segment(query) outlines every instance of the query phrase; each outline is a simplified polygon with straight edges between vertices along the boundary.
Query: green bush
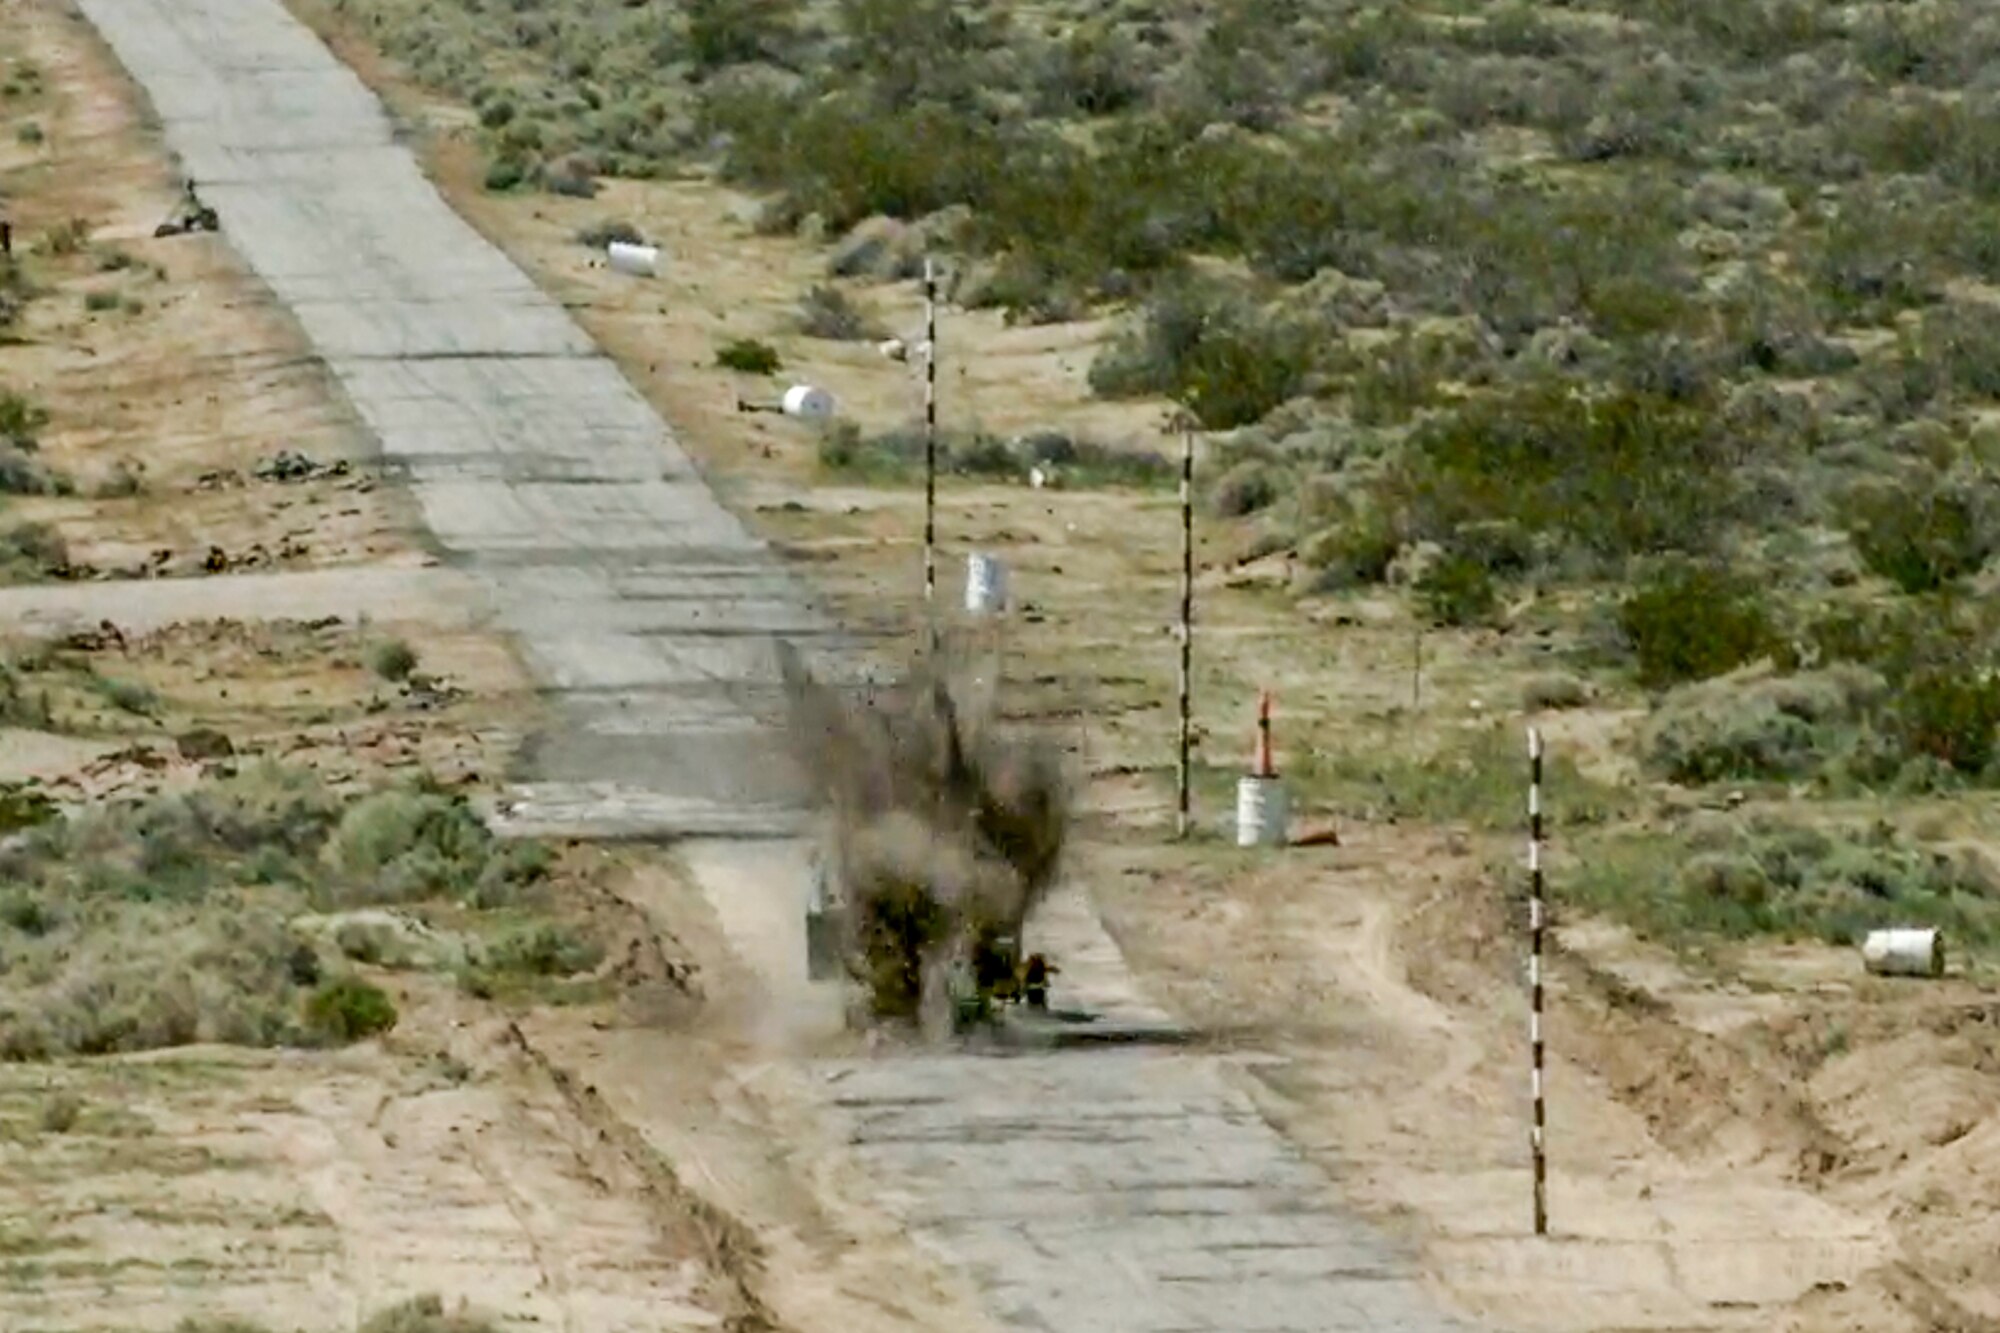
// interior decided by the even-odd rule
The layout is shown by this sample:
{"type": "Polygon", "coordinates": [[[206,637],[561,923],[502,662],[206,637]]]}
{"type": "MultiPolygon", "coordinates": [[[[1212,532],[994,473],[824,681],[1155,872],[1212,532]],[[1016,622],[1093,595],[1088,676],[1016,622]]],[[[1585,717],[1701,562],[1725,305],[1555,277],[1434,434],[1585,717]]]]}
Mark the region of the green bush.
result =
{"type": "Polygon", "coordinates": [[[1882,677],[1859,667],[1841,667],[1821,672],[1754,682],[1711,682],[1676,690],[1665,699],[1648,723],[1644,742],[1647,763],[1672,781],[1695,784],[1746,779],[1793,780],[1813,776],[1857,743],[1858,731],[1887,689],[1882,677]]]}
{"type": "Polygon", "coordinates": [[[72,217],[46,231],[40,241],[40,250],[54,257],[66,257],[82,253],[88,246],[92,227],[87,219],[72,217]]]}
{"type": "Polygon", "coordinates": [[[1777,649],[1780,640],[1753,582],[1710,567],[1678,564],[1653,575],[1619,605],[1617,626],[1634,658],[1641,683],[1653,688],[1720,675],[1777,649]]]}
{"type": "Polygon", "coordinates": [[[495,970],[539,977],[568,977],[591,971],[604,960],[603,947],[567,926],[545,923],[519,930],[504,937],[493,946],[488,958],[488,965],[495,970]]]}
{"type": "Polygon", "coordinates": [[[1901,311],[1925,306],[1940,298],[1942,284],[1936,250],[1929,237],[1936,225],[1931,215],[1932,201],[1849,193],[1803,249],[1806,270],[1837,311],[1851,319],[1883,322],[1901,311]]]}
{"type": "MultiPolygon", "coordinates": [[[[34,293],[21,263],[17,258],[0,255],[0,330],[10,329],[18,320],[22,311],[34,293]]],[[[13,395],[0,388],[0,418],[4,418],[7,401],[13,395]]],[[[4,428],[0,428],[0,434],[4,434],[4,428]]]]}
{"type": "Polygon", "coordinates": [[[1342,521],[1321,530],[1303,542],[1300,554],[1309,567],[1319,570],[1321,587],[1330,590],[1383,583],[1403,544],[1401,536],[1381,511],[1365,508],[1353,511],[1342,521]]]}
{"type": "Polygon", "coordinates": [[[1641,8],[1658,21],[1681,27],[1699,38],[1711,51],[1747,65],[1767,65],[1840,39],[1844,34],[1837,12],[1815,0],[1670,0],[1668,4],[1635,6],[1623,0],[1623,8],[1641,8]]]}
{"type": "Polygon", "coordinates": [[[446,1313],[441,1298],[435,1295],[423,1295],[376,1314],[363,1323],[357,1333],[497,1333],[496,1326],[482,1317],[466,1313],[446,1313]]]}
{"type": "Polygon", "coordinates": [[[1967,774],[1982,774],[1990,768],[1995,754],[1996,727],[2000,727],[2000,680],[1989,673],[1971,678],[1954,671],[1922,671],[1900,685],[1895,720],[1904,753],[1932,759],[1954,771],[1967,774]]]}
{"type": "MultiPolygon", "coordinates": [[[[1433,750],[1413,745],[1407,729],[1392,725],[1373,735],[1360,735],[1350,726],[1338,748],[1311,747],[1291,760],[1289,776],[1299,799],[1323,807],[1368,813],[1369,820],[1418,820],[1441,824],[1462,824],[1489,830],[1518,828],[1523,818],[1519,795],[1528,757],[1513,727],[1484,726],[1448,733],[1433,750]]],[[[1578,830],[1603,823],[1629,808],[1625,794],[1579,769],[1571,753],[1551,751],[1545,762],[1545,792],[1561,826],[1578,830]]]]}
{"type": "Polygon", "coordinates": [[[1589,686],[1581,678],[1565,673],[1544,673],[1531,678],[1523,687],[1523,707],[1530,712],[1563,710],[1581,707],[1588,703],[1591,697],[1589,686]]]}
{"type": "Polygon", "coordinates": [[[160,709],[161,701],[156,691],[142,682],[124,680],[93,674],[88,679],[89,685],[108,703],[119,711],[142,717],[153,717],[160,709]]]}
{"type": "Polygon", "coordinates": [[[1979,55],[1993,50],[1990,36],[1982,43],[1972,9],[1962,2],[1921,6],[1875,5],[1860,11],[1850,33],[1857,59],[1872,76],[1889,83],[1913,82],[1950,87],[1962,81],[1970,69],[1976,68],[1979,55]]]}
{"type": "Polygon", "coordinates": [[[43,1104],[37,1120],[42,1132],[60,1135],[69,1133],[78,1125],[85,1107],[82,1099],[72,1092],[64,1090],[52,1093],[43,1104]]]}
{"type": "Polygon", "coordinates": [[[1048,49],[1035,81],[1043,114],[1109,116],[1138,104],[1148,92],[1147,61],[1141,48],[1113,24],[1100,20],[1077,24],[1048,49]]]}
{"type": "Polygon", "coordinates": [[[0,724],[40,729],[48,729],[53,721],[47,690],[31,692],[24,678],[24,671],[10,663],[0,659],[0,724]]]}
{"type": "Polygon", "coordinates": [[[0,494],[23,495],[62,494],[66,489],[63,480],[43,466],[37,459],[9,445],[0,444],[0,494]]]}
{"type": "Polygon", "coordinates": [[[305,1009],[306,1022],[310,1030],[327,1041],[342,1045],[363,1040],[391,1031],[399,1021],[396,1008],[387,993],[365,980],[347,977],[323,983],[308,996],[305,1009]]]}
{"type": "Polygon", "coordinates": [[[31,894],[18,891],[0,898],[0,923],[25,935],[39,937],[48,934],[54,927],[58,919],[44,902],[31,894]]]}
{"type": "Polygon", "coordinates": [[[57,809],[50,797],[38,787],[20,783],[0,783],[0,837],[49,823],[57,817],[57,809]]]}
{"type": "Polygon", "coordinates": [[[1435,624],[1459,627],[1486,623],[1494,616],[1499,604],[1498,589],[1484,564],[1463,555],[1447,554],[1427,567],[1414,583],[1413,589],[1426,616],[1435,624]]]}
{"type": "Polygon", "coordinates": [[[498,156],[489,163],[484,178],[484,189],[494,193],[506,193],[517,189],[527,181],[531,173],[530,165],[518,156],[498,156]]]}
{"type": "Polygon", "coordinates": [[[1734,509],[1738,442],[1725,437],[1712,411],[1654,393],[1620,390],[1595,398],[1559,381],[1543,381],[1477,398],[1458,410],[1420,425],[1382,484],[1383,501],[1412,535],[1467,555],[1465,533],[1498,522],[1522,533],[1544,533],[1576,551],[1607,560],[1663,551],[1697,551],[1711,544],[1734,509]]]}
{"type": "Polygon", "coordinates": [[[772,61],[780,56],[794,36],[800,8],[796,0],[688,0],[682,7],[687,52],[698,71],[710,71],[733,65],[772,61]]]}
{"type": "Polygon", "coordinates": [[[418,654],[405,640],[391,639],[375,644],[369,651],[369,668],[378,676],[387,681],[400,682],[408,680],[419,665],[418,654]]]}
{"type": "MultiPolygon", "coordinates": [[[[940,474],[988,478],[1020,479],[1035,465],[1053,466],[1059,485],[1073,488],[1093,485],[1152,487],[1171,482],[1177,474],[1175,465],[1151,450],[1114,447],[1051,432],[1032,433],[1011,441],[979,433],[968,435],[939,433],[937,466],[940,474]]],[[[901,484],[922,478],[926,440],[921,429],[901,428],[866,437],[854,422],[842,420],[827,425],[817,443],[818,464],[828,472],[884,484],[901,484]]]]}
{"type": "Polygon", "coordinates": [[[800,327],[807,336],[834,341],[858,341],[877,337],[874,322],[842,290],[824,285],[817,285],[809,290],[800,302],[800,327]]]}
{"type": "Polygon", "coordinates": [[[626,221],[618,219],[606,219],[580,229],[576,234],[576,239],[579,244],[595,250],[607,249],[612,243],[635,245],[645,245],[644,235],[637,227],[626,221]]]}
{"type": "Polygon", "coordinates": [[[312,772],[259,761],[224,779],[203,781],[185,791],[128,803],[100,803],[70,818],[43,818],[0,842],[0,937],[0,1059],[30,1060],[176,1046],[199,1040],[267,1047],[364,1028],[381,1017],[367,993],[322,980],[318,954],[293,926],[314,905],[353,897],[415,895],[440,885],[479,908],[519,900],[521,889],[549,873],[550,850],[539,843],[496,844],[468,811],[427,789],[396,789],[357,799],[331,794],[312,772]]]}
{"type": "Polygon", "coordinates": [[[15,391],[0,389],[0,444],[25,453],[32,453],[38,448],[40,432],[49,424],[50,417],[47,411],[34,401],[15,391]]]}
{"type": "Polygon", "coordinates": [[[1229,469],[1215,483],[1210,494],[1210,503],[1216,514],[1225,518],[1242,517],[1265,509],[1277,500],[1280,492],[1280,475],[1270,464],[1246,460],[1229,469]]]}
{"type": "Polygon", "coordinates": [[[0,579],[10,572],[31,577],[45,576],[59,572],[69,566],[69,551],[65,541],[53,526],[39,522],[21,522],[0,532],[0,579]]]}
{"type": "Polygon", "coordinates": [[[1939,363],[1942,379],[1961,397],[1986,401],[2000,399],[2000,312],[1985,304],[1951,304],[1928,311],[1921,327],[1920,354],[1939,363]]]}
{"type": "Polygon", "coordinates": [[[1706,823],[1685,842],[1647,834],[1628,834],[1597,843],[1556,876],[1555,892],[1576,904],[1630,923],[1649,936],[1678,944],[1702,936],[1734,939],[1771,935],[1853,945],[1872,929],[1889,926],[1936,926],[1962,947],[1987,947],[2000,940],[2000,888],[1983,859],[1968,853],[1951,854],[1914,843],[1886,826],[1854,828],[1755,817],[1706,823]]]}
{"type": "Polygon", "coordinates": [[[491,833],[462,799],[420,789],[386,790],[363,798],[348,808],[325,845],[326,862],[345,881],[346,893],[365,901],[406,901],[435,896],[465,896],[482,887],[497,850],[491,833]]]}
{"type": "Polygon", "coordinates": [[[764,376],[776,373],[781,367],[781,360],[776,349],[769,344],[750,338],[737,338],[719,348],[716,355],[716,363],[719,367],[741,373],[764,376]]]}
{"type": "Polygon", "coordinates": [[[1313,341],[1303,327],[1259,313],[1243,294],[1218,285],[1189,282],[1164,289],[1147,302],[1136,325],[1098,355],[1088,372],[1091,389],[1103,397],[1161,396],[1186,404],[1209,429],[1230,429],[1251,424],[1302,391],[1313,359],[1313,341]]]}
{"type": "Polygon", "coordinates": [[[1846,505],[1850,537],[1865,566],[1909,594],[1931,592],[1979,572],[1990,558],[2000,536],[1982,488],[1957,485],[1938,478],[1928,478],[1908,486],[1876,483],[1852,493],[1846,505]]]}

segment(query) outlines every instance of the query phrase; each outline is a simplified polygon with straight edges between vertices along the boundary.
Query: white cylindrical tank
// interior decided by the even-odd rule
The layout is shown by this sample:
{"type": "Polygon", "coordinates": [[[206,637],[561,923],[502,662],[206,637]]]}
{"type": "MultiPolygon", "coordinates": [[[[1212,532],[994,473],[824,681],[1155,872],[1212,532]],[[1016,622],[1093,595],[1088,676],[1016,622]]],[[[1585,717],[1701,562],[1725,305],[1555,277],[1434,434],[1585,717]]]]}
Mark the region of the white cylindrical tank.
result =
{"type": "Polygon", "coordinates": [[[1246,775],[1239,779],[1237,798],[1237,843],[1238,847],[1283,846],[1289,842],[1289,816],[1287,792],[1277,777],[1246,775]]]}
{"type": "Polygon", "coordinates": [[[607,262],[613,270],[633,276],[650,277],[657,276],[660,250],[654,246],[612,241],[607,246],[607,262]]]}
{"type": "Polygon", "coordinates": [[[781,404],[785,415],[809,419],[822,419],[832,416],[835,407],[833,397],[823,389],[809,385],[795,385],[786,390],[781,404]]]}
{"type": "Polygon", "coordinates": [[[975,553],[968,556],[965,598],[965,609],[971,614],[983,616],[997,614],[1005,610],[1007,605],[1007,571],[996,557],[975,553]]]}
{"type": "Polygon", "coordinates": [[[1864,965],[1869,972],[1884,975],[1940,977],[1944,970],[1944,947],[1941,933],[1934,929],[1884,929],[1870,932],[1863,943],[1864,965]]]}

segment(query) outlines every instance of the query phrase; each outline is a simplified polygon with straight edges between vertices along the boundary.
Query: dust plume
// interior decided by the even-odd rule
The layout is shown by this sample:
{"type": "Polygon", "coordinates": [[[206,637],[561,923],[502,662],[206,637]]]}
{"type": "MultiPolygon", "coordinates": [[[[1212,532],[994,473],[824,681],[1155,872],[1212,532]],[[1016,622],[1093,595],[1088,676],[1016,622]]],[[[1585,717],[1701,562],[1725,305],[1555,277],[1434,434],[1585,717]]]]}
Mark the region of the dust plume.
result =
{"type": "Polygon", "coordinates": [[[951,1018],[955,977],[981,1010],[1012,987],[1021,923],[1056,878],[1069,820],[1069,792],[1057,747],[999,725],[996,669],[976,670],[968,657],[949,644],[916,659],[896,686],[868,696],[855,697],[815,680],[791,644],[778,644],[789,709],[789,733],[826,827],[828,865],[844,906],[840,948],[847,972],[864,988],[876,1019],[922,1019],[928,1026],[951,1018]]]}

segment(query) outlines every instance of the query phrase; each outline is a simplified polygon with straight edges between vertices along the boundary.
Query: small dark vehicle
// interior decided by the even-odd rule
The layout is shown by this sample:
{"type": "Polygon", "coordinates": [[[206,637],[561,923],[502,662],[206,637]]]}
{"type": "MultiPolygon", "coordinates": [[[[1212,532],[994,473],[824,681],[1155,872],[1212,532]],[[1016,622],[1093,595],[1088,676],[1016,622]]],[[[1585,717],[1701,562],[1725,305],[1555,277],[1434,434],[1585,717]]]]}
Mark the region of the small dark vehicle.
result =
{"type": "Polygon", "coordinates": [[[162,238],[202,231],[213,232],[219,231],[219,216],[215,210],[205,205],[197,195],[194,181],[190,180],[185,184],[183,197],[179,209],[155,229],[154,237],[162,238]]]}

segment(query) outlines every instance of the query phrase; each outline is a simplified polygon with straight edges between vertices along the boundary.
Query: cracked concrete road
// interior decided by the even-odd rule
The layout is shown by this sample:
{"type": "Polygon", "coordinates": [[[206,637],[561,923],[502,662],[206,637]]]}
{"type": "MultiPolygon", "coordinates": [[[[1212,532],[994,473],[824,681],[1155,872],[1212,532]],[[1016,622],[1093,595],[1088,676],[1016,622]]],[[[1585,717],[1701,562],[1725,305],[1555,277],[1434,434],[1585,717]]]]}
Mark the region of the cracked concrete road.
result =
{"type": "MultiPolygon", "coordinates": [[[[465,599],[514,636],[558,706],[559,724],[533,752],[524,829],[690,836],[782,832],[796,824],[795,793],[765,718],[778,701],[770,635],[782,632],[852,664],[847,645],[771,552],[716,501],[652,410],[558,306],[448,208],[398,141],[377,99],[275,0],[80,0],[81,7],[152,99],[170,144],[223,220],[224,233],[298,321],[411,489],[465,599]]],[[[1190,1052],[1105,1051],[1006,1060],[957,1054],[867,1061],[826,1068],[827,1107],[917,1235],[984,1280],[997,1312],[1016,1328],[1126,1333],[1455,1328],[1426,1302],[1405,1261],[1336,1205],[1330,1184],[1260,1118],[1222,1060],[1190,1052]]],[[[803,940],[774,947],[771,931],[797,926],[805,878],[790,849],[705,841],[685,848],[737,951],[768,974],[772,994],[794,994],[803,940]]],[[[1030,929],[1063,963],[1069,993],[1105,1011],[1155,1022],[1082,894],[1069,890],[1030,929]]]]}
{"type": "Polygon", "coordinates": [[[613,834],[775,832],[793,823],[791,781],[758,723],[777,703],[772,633],[830,646],[833,630],[779,560],[716,500],[647,403],[560,307],[446,205],[399,142],[379,101],[275,0],[91,0],[82,7],[150,97],[184,170],[222,217],[226,236],[295,318],[381,446],[386,464],[409,479],[432,537],[452,565],[482,578],[494,622],[515,637],[542,683],[561,695],[560,723],[534,745],[522,825],[613,834]]]}

